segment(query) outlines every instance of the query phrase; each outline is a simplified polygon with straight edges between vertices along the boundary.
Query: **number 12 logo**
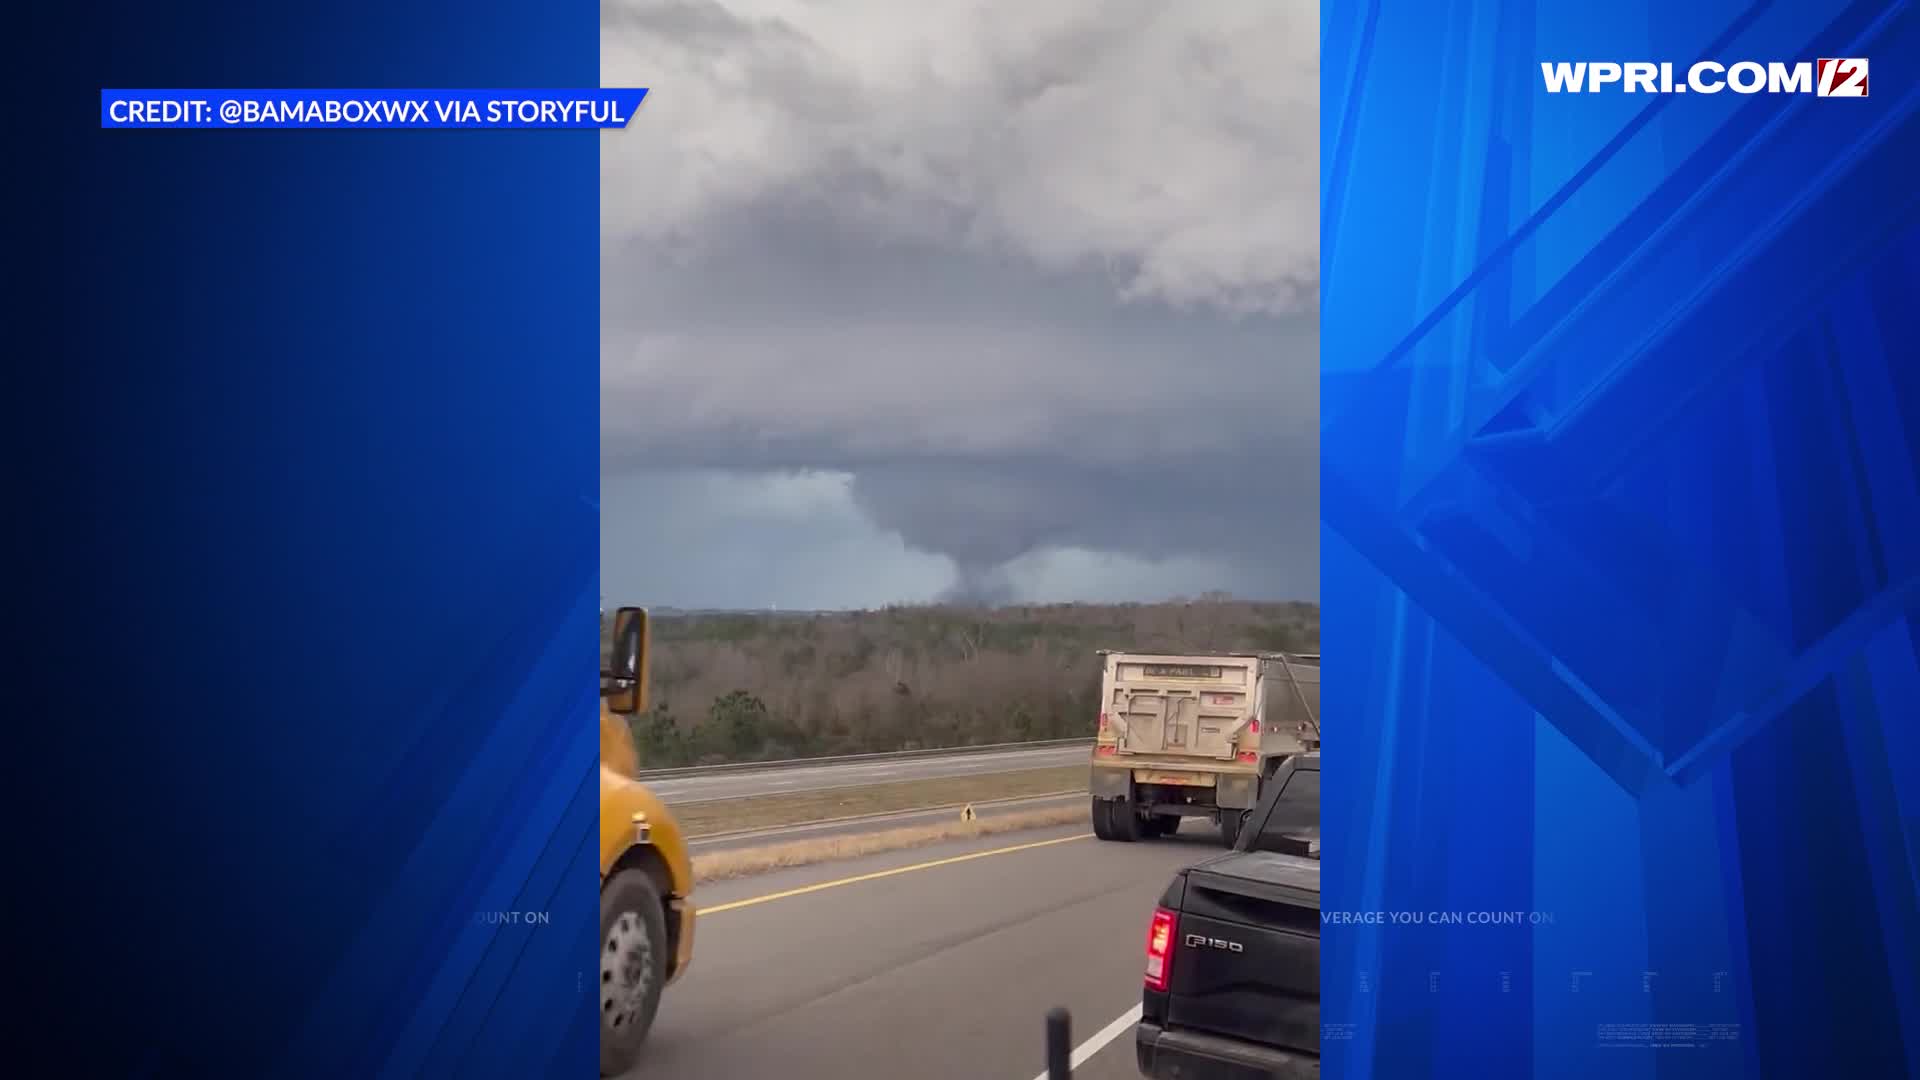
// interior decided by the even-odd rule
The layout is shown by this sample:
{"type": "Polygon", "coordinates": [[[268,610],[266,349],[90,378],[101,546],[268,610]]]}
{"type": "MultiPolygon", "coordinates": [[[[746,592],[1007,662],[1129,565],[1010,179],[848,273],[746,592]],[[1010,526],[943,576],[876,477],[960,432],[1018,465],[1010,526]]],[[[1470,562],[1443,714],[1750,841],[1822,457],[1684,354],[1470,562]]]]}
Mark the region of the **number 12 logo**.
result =
{"type": "Polygon", "coordinates": [[[1817,94],[1822,97],[1868,97],[1868,60],[1864,58],[1822,58],[1817,61],[1818,81],[1817,94]]]}

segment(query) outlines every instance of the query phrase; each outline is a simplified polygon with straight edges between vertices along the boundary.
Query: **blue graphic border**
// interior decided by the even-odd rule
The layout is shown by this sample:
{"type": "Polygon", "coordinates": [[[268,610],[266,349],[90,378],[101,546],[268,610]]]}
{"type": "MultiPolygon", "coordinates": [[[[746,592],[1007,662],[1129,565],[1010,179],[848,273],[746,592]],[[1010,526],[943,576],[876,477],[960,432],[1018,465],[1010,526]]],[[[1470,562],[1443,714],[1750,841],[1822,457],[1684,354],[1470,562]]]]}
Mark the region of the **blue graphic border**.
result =
{"type": "Polygon", "coordinates": [[[112,0],[86,7],[39,6],[20,13],[23,94],[15,100],[18,253],[9,407],[15,617],[27,628],[14,688],[9,805],[23,998],[14,1029],[53,1050],[52,1072],[145,1077],[588,1076],[596,1066],[594,724],[598,537],[599,131],[103,131],[100,98],[107,87],[598,87],[599,9],[574,2],[131,5],[112,0]]]}
{"type": "Polygon", "coordinates": [[[1327,746],[1325,1071],[1341,1077],[1920,1076],[1920,729],[1913,721],[1920,680],[1920,262],[1920,81],[1920,22],[1909,4],[1372,4],[1323,9],[1323,632],[1327,746]],[[1878,60],[1872,96],[1547,94],[1542,61],[1798,61],[1832,56],[1878,60]]]}

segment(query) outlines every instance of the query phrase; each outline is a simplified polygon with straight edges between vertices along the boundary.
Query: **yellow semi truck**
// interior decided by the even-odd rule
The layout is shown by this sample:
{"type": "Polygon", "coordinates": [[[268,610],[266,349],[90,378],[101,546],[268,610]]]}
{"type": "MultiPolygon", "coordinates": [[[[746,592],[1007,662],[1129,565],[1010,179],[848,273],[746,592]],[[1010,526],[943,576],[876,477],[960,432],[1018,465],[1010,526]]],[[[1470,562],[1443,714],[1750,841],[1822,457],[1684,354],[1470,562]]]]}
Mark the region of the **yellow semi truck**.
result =
{"type": "Polygon", "coordinates": [[[1172,834],[1188,816],[1216,822],[1226,847],[1234,846],[1245,812],[1256,805],[1263,785],[1289,757],[1319,751],[1319,655],[1269,652],[1160,654],[1103,651],[1102,693],[1090,773],[1091,823],[1098,839],[1127,842],[1172,834]]]}
{"type": "Polygon", "coordinates": [[[603,1077],[627,1072],[635,1065],[657,1012],[663,988],[680,977],[690,965],[695,914],[691,899],[693,876],[687,845],[678,824],[658,797],[636,780],[639,762],[628,719],[646,709],[650,633],[646,611],[625,606],[615,611],[610,627],[602,610],[600,701],[600,933],[599,966],[600,1067],[603,1077]]]}

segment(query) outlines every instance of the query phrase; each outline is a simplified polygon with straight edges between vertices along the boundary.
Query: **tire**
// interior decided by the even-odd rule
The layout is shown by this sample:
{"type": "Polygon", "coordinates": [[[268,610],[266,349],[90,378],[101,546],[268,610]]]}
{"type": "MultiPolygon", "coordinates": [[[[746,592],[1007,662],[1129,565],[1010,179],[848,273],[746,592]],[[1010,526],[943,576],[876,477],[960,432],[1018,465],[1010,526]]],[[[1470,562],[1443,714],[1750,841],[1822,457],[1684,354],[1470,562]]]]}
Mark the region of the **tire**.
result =
{"type": "Polygon", "coordinates": [[[600,891],[600,1074],[611,1077],[631,1070],[637,1061],[656,1014],[669,960],[663,901],[652,881],[639,869],[619,871],[600,891]]]}
{"type": "Polygon", "coordinates": [[[1173,836],[1178,831],[1183,818],[1179,815],[1156,815],[1153,819],[1156,829],[1155,835],[1161,837],[1173,836]]]}
{"type": "Polygon", "coordinates": [[[1223,846],[1230,849],[1234,847],[1240,833],[1243,819],[1242,811],[1223,808],[1220,812],[1220,829],[1223,846]]]}
{"type": "Polygon", "coordinates": [[[1111,841],[1115,839],[1111,827],[1110,818],[1108,812],[1109,801],[1095,798],[1091,800],[1091,821],[1095,837],[1102,841],[1111,841]]]}
{"type": "Polygon", "coordinates": [[[1129,800],[1115,800],[1109,803],[1110,825],[1114,839],[1121,842],[1137,842],[1143,835],[1142,818],[1129,800]]]}

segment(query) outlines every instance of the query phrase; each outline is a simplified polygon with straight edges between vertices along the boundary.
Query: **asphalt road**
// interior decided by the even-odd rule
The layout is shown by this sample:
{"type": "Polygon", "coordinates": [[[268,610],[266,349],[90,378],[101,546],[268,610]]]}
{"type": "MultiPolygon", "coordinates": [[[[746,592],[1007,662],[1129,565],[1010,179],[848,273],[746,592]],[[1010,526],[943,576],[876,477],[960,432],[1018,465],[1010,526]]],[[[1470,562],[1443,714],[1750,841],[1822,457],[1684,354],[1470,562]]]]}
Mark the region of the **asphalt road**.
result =
{"type": "Polygon", "coordinates": [[[647,786],[669,804],[826,789],[847,786],[1083,764],[1090,760],[1087,745],[923,757],[888,761],[732,771],[705,776],[694,776],[645,781],[647,786]]]}
{"type": "Polygon", "coordinates": [[[1079,825],[961,841],[700,887],[693,967],[667,991],[636,1077],[843,1080],[848,1077],[941,1080],[1034,1080],[1044,1072],[1044,1017],[1054,1005],[1071,1009],[1076,1046],[1108,1029],[1114,1035],[1074,1070],[1080,1080],[1135,1079],[1130,1011],[1139,1005],[1145,934],[1154,903],[1176,868],[1220,852],[1218,833],[1193,821],[1181,837],[1130,844],[1098,843],[1079,825]]]}
{"type": "MultiPolygon", "coordinates": [[[[773,843],[858,834],[957,821],[960,810],[950,807],[860,816],[837,821],[826,821],[691,838],[688,843],[695,853],[763,846],[773,843]]],[[[983,821],[1006,815],[1064,806],[1084,808],[1090,798],[1085,792],[975,804],[976,817],[983,821]]]]}

